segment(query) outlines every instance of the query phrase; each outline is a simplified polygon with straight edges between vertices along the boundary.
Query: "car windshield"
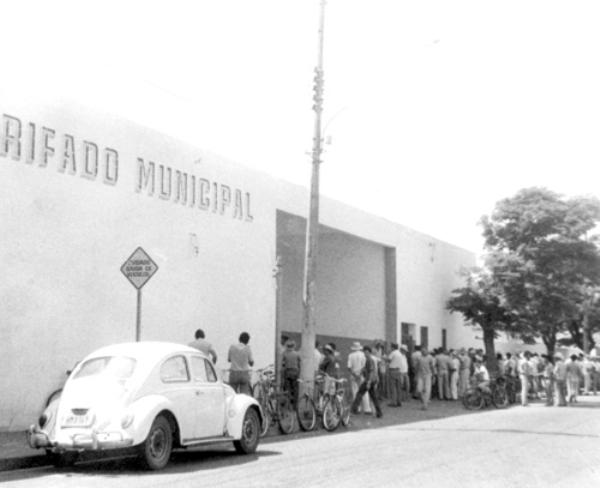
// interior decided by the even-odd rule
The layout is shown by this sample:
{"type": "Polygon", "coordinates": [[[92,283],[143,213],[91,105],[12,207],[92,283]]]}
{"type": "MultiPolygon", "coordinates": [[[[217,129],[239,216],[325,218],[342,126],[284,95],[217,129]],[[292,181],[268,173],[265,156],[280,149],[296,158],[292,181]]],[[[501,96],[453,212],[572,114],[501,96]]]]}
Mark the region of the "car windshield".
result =
{"type": "Polygon", "coordinates": [[[77,372],[74,378],[76,379],[100,375],[117,379],[125,379],[131,377],[135,368],[136,362],[133,358],[122,356],[109,356],[107,357],[100,357],[91,359],[85,362],[77,372]]]}

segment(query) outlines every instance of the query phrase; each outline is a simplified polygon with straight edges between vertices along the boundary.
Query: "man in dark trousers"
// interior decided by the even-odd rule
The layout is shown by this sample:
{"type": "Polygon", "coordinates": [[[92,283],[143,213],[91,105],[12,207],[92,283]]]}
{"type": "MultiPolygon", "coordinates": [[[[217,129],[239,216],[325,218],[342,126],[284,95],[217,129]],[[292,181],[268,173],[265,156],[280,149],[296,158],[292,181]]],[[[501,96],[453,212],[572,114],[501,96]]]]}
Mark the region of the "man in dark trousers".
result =
{"type": "Polygon", "coordinates": [[[364,346],[363,351],[365,355],[366,361],[362,376],[363,376],[362,382],[357,393],[352,405],[352,412],[356,414],[364,394],[368,392],[376,411],[376,415],[378,418],[382,417],[382,411],[375,391],[378,378],[378,373],[370,346],[364,346]]]}
{"type": "Polygon", "coordinates": [[[283,379],[283,389],[289,393],[293,405],[296,405],[298,394],[298,377],[299,379],[301,361],[300,354],[295,349],[295,342],[292,340],[288,340],[286,344],[286,349],[283,353],[282,357],[283,379]]]}

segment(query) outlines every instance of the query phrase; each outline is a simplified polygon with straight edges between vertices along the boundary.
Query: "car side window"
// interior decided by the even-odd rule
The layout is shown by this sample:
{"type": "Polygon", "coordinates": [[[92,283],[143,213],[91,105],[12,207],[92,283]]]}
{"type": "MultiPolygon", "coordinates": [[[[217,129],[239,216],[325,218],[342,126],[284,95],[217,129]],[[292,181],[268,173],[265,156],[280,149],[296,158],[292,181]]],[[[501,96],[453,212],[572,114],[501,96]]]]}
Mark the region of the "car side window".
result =
{"type": "Polygon", "coordinates": [[[183,356],[176,356],[166,360],[162,365],[160,371],[160,377],[163,382],[187,382],[190,378],[187,363],[183,356]]]}
{"type": "Polygon", "coordinates": [[[193,379],[196,382],[207,382],[207,373],[205,365],[205,359],[199,356],[191,356],[191,367],[193,379]]]}
{"type": "Polygon", "coordinates": [[[217,377],[213,367],[208,360],[204,360],[206,370],[207,378],[208,382],[215,382],[217,381],[217,377]]]}

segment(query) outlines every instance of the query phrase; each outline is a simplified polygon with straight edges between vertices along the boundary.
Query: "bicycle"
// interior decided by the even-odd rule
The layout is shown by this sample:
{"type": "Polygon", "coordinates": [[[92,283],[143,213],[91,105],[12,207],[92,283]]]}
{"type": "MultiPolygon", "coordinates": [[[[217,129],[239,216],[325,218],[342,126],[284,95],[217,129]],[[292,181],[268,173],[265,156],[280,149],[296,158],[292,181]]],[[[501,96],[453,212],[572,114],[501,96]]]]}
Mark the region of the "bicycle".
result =
{"type": "Polygon", "coordinates": [[[463,405],[470,410],[477,410],[482,408],[491,404],[498,408],[505,408],[508,404],[508,399],[505,382],[499,378],[498,380],[491,380],[488,388],[474,385],[467,389],[462,399],[463,405]]]}
{"type": "Polygon", "coordinates": [[[343,386],[347,379],[336,379],[324,374],[318,374],[313,381],[309,381],[309,383],[315,383],[315,388],[309,389],[300,396],[296,408],[297,416],[300,428],[305,431],[311,431],[316,427],[317,421],[317,417],[320,416],[323,427],[329,431],[335,430],[341,422],[344,426],[349,425],[351,405],[347,398],[346,388],[343,386]],[[328,380],[335,385],[335,393],[325,391],[325,385],[328,380]]]}
{"type": "Polygon", "coordinates": [[[261,430],[261,437],[265,436],[273,424],[277,423],[282,433],[289,434],[294,431],[296,417],[290,396],[287,392],[283,392],[275,385],[275,374],[273,370],[273,365],[257,370],[259,378],[252,388],[252,395],[259,403],[263,411],[263,422],[261,430]]]}

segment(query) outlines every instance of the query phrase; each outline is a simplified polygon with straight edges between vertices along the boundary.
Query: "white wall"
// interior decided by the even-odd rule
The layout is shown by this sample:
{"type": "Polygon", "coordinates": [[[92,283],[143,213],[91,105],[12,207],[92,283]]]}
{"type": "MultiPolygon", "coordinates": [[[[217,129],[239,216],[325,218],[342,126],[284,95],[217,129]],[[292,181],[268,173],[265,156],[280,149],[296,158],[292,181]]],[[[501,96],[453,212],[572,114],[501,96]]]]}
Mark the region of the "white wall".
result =
{"type": "Polygon", "coordinates": [[[275,212],[268,198],[268,187],[264,180],[214,157],[156,133],[74,107],[30,107],[1,100],[1,113],[20,118],[24,135],[30,122],[56,130],[55,153],[46,167],[26,163],[26,141],[23,135],[20,160],[13,160],[14,143],[0,136],[0,148],[9,149],[7,156],[0,155],[0,257],[3,278],[0,282],[0,356],[0,429],[20,429],[37,419],[46,395],[63,381],[64,371],[92,350],[110,343],[135,340],[136,290],[120,272],[120,267],[138,245],[143,247],[160,268],[143,289],[142,339],[189,343],[196,328],[202,327],[220,355],[219,366],[226,369],[226,351],[244,329],[250,333],[258,365],[270,362],[273,348],[274,299],[272,269],[275,241],[275,212]],[[230,209],[223,215],[147,195],[147,191],[136,192],[136,158],[140,157],[251,193],[251,220],[233,218],[230,209]],[[103,183],[100,177],[92,180],[80,176],[82,153],[76,153],[77,173],[59,172],[62,163],[61,134],[72,134],[77,142],[87,140],[119,151],[119,176],[115,185],[103,183]]]}
{"type": "MultiPolygon", "coordinates": [[[[135,125],[66,102],[58,105],[0,93],[0,112],[19,119],[0,118],[0,259],[3,275],[0,285],[0,429],[20,430],[35,421],[49,392],[61,384],[66,369],[98,346],[135,339],[136,291],[120,271],[121,264],[140,245],[160,267],[143,289],[142,339],[188,343],[196,328],[203,328],[220,356],[218,367],[227,368],[226,351],[242,331],[249,331],[258,367],[273,362],[275,290],[272,273],[276,250],[276,210],[305,217],[308,207],[307,190],[240,167],[212,154],[135,125]],[[231,203],[223,210],[201,209],[199,193],[192,204],[190,193],[185,204],[175,202],[175,189],[167,199],[160,198],[159,166],[177,172],[219,183],[217,189],[229,188],[231,203]],[[102,163],[97,177],[83,177],[84,140],[96,143],[101,155],[105,146],[119,153],[117,182],[104,182],[102,163]],[[139,157],[146,172],[154,161],[156,186],[151,196],[147,186],[139,187],[139,157]],[[55,131],[55,137],[46,143],[55,150],[43,167],[42,126],[55,131]],[[37,142],[33,159],[27,140],[34,123],[37,142]],[[71,155],[67,134],[74,137],[75,162],[71,155]],[[241,212],[235,213],[235,191],[239,189],[241,212]]],[[[443,309],[451,288],[458,286],[456,273],[461,264],[474,265],[473,255],[406,228],[323,197],[321,207],[321,224],[347,234],[328,233],[321,242],[317,315],[328,334],[352,337],[384,337],[385,329],[384,245],[397,249],[397,321],[430,326],[430,345],[441,342],[441,327],[448,327],[451,345],[468,329],[443,309]]],[[[287,312],[291,321],[301,319],[301,290],[304,241],[288,256],[294,282],[287,291],[298,297],[287,312]]]]}

